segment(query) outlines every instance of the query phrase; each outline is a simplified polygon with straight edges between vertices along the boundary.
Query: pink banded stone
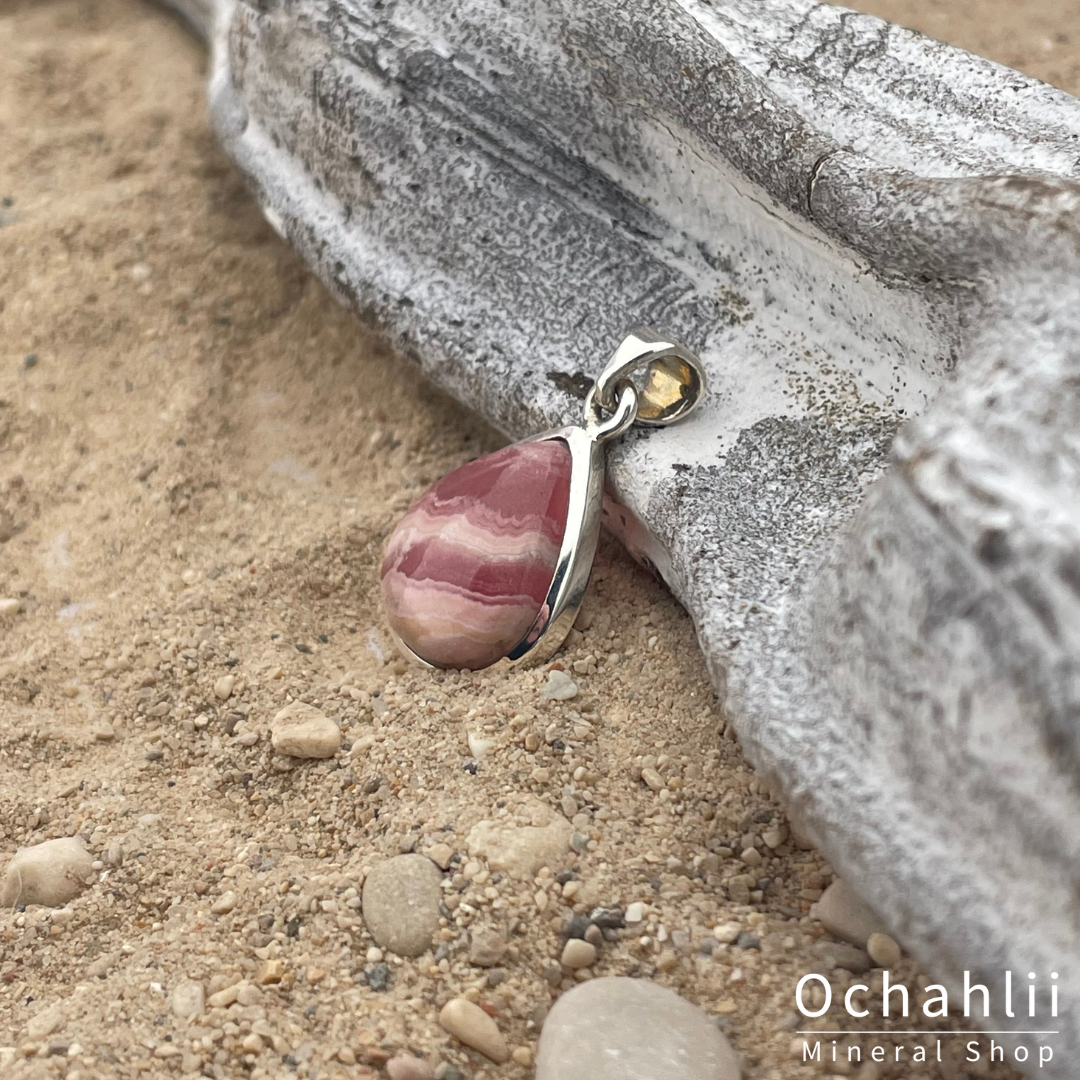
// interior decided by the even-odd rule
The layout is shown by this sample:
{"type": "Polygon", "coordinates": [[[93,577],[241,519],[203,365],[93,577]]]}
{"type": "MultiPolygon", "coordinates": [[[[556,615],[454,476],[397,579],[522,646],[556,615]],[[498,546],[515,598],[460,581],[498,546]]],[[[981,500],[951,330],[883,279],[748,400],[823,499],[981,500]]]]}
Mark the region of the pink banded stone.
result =
{"type": "Polygon", "coordinates": [[[563,440],[520,443],[466,464],[437,482],[405,515],[390,536],[382,569],[382,594],[390,625],[415,655],[444,667],[479,669],[495,663],[521,641],[544,604],[553,576],[566,526],[572,457],[563,440]]]}

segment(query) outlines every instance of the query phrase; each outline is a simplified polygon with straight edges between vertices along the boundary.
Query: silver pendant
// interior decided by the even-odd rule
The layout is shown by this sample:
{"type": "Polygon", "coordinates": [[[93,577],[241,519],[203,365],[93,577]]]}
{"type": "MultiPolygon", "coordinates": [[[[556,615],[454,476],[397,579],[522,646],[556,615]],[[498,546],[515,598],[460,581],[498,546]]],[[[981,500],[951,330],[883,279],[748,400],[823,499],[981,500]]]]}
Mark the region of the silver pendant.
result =
{"type": "Polygon", "coordinates": [[[382,570],[382,592],[392,634],[402,653],[428,668],[482,668],[505,659],[512,663],[539,663],[556,653],[574,624],[585,594],[599,536],[605,474],[605,445],[635,424],[659,428],[682,420],[702,401],[706,388],[705,372],[695,353],[647,328],[637,328],[624,339],[585,398],[583,424],[545,432],[461,467],[437,482],[405,515],[391,534],[382,570]],[[639,384],[631,377],[643,371],[639,384]]]}

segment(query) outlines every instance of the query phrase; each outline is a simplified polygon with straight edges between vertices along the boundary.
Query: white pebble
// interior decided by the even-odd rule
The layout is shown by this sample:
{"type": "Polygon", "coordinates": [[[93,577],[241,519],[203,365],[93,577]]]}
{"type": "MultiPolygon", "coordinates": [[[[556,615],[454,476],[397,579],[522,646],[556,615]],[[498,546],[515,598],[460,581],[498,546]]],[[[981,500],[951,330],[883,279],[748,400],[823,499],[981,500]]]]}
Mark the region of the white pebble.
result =
{"type": "Polygon", "coordinates": [[[184,980],[175,986],[170,999],[170,1006],[174,1015],[181,1019],[194,1019],[202,1015],[205,1011],[205,993],[202,983],[192,980],[184,980]]]}
{"type": "Polygon", "coordinates": [[[229,914],[235,907],[237,902],[236,892],[231,891],[226,891],[215,900],[211,906],[211,913],[217,915],[229,914]]]}
{"type": "Polygon", "coordinates": [[[9,616],[17,614],[22,610],[22,601],[16,598],[0,598],[0,617],[9,616]]]}
{"type": "Polygon", "coordinates": [[[891,969],[897,966],[900,962],[902,954],[898,944],[894,939],[884,933],[876,932],[870,935],[866,945],[866,950],[875,964],[882,968],[891,969]]]}
{"type": "Polygon", "coordinates": [[[562,701],[574,698],[578,693],[578,686],[566,672],[557,669],[553,669],[548,673],[547,680],[541,688],[540,694],[542,699],[562,701]]]}
{"type": "Polygon", "coordinates": [[[572,970],[576,970],[592,966],[596,959],[597,953],[596,947],[587,941],[571,938],[565,944],[561,957],[562,965],[572,970]]]}
{"type": "Polygon", "coordinates": [[[294,702],[276,713],[272,726],[272,745],[277,752],[291,757],[305,759],[326,759],[334,756],[340,747],[342,739],[338,726],[320,710],[304,703],[294,702]]]}
{"type": "Polygon", "coordinates": [[[221,700],[227,700],[232,694],[235,684],[235,677],[230,674],[222,675],[215,683],[214,688],[215,695],[221,700]]]}

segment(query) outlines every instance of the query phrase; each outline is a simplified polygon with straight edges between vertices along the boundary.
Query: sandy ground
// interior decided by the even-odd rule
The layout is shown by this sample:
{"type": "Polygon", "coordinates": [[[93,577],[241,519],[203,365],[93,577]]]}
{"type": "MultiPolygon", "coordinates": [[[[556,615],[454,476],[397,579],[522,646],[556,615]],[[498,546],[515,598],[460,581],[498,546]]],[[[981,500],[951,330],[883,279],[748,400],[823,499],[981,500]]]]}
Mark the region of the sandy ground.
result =
{"type": "MultiPolygon", "coordinates": [[[[0,1074],[9,1077],[378,1075],[392,1053],[423,1056],[442,1078],[524,1077],[548,1004],[576,980],[558,967],[561,928],[571,913],[643,901],[646,920],[604,946],[594,974],[639,974],[676,989],[714,1015],[740,1052],[749,1079],[810,1075],[789,1057],[796,979],[821,964],[821,929],[806,913],[833,873],[817,853],[761,840],[784,830],[783,816],[724,732],[688,620],[664,590],[611,545],[603,547],[581,628],[559,659],[581,688],[570,702],[542,701],[543,672],[427,675],[396,660],[379,616],[376,570],[392,522],[433,478],[499,442],[477,420],[430,388],[341,311],[265,224],[209,133],[203,106],[204,54],[171,18],[136,0],[5,0],[0,18],[0,597],[19,599],[21,611],[0,617],[0,866],[17,847],[79,834],[97,861],[94,883],[59,913],[36,907],[0,913],[0,1074]],[[436,951],[410,961],[388,955],[389,989],[372,989],[369,968],[380,959],[356,905],[365,874],[379,859],[439,843],[454,849],[436,951]],[[478,819],[505,816],[526,795],[571,818],[579,839],[562,875],[518,881],[468,861],[464,838],[478,819]],[[276,711],[299,698],[338,721],[348,747],[332,760],[288,768],[271,752],[266,731],[276,711]],[[484,1003],[516,1050],[516,1061],[498,1068],[448,1038],[436,1022],[441,1003],[460,993],[484,1003]],[[189,1022],[173,1015],[169,997],[181,979],[200,980],[207,994],[264,977],[269,964],[282,975],[189,1022]],[[510,946],[493,972],[468,962],[468,933],[480,926],[504,930],[510,946]],[[760,940],[760,950],[716,943],[713,926],[733,920],[760,940]],[[656,766],[665,783],[658,794],[640,780],[642,766],[656,766]],[[750,874],[737,855],[750,843],[763,854],[750,874]],[[225,892],[235,894],[231,911],[210,912],[225,892]],[[477,738],[493,744],[477,761],[477,738]]],[[[1077,90],[1079,3],[883,1],[864,6],[1077,90]]],[[[915,1072],[906,1065],[861,1076],[960,1079],[965,1068],[950,1062],[915,1072]]],[[[905,960],[897,975],[913,987],[922,976],[905,960]]]]}

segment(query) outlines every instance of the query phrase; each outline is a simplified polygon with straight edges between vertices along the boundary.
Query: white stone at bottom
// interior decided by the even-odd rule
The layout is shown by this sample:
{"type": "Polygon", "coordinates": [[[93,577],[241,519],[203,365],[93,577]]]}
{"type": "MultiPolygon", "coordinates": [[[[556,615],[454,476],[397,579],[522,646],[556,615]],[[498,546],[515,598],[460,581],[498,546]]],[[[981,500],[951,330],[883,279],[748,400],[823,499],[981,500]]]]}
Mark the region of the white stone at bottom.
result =
{"type": "Polygon", "coordinates": [[[696,1006],[671,991],[647,981],[614,976],[587,981],[561,996],[546,1018],[539,1044],[536,1080],[650,1080],[740,1080],[738,1056],[710,1018],[696,1006]]]}

